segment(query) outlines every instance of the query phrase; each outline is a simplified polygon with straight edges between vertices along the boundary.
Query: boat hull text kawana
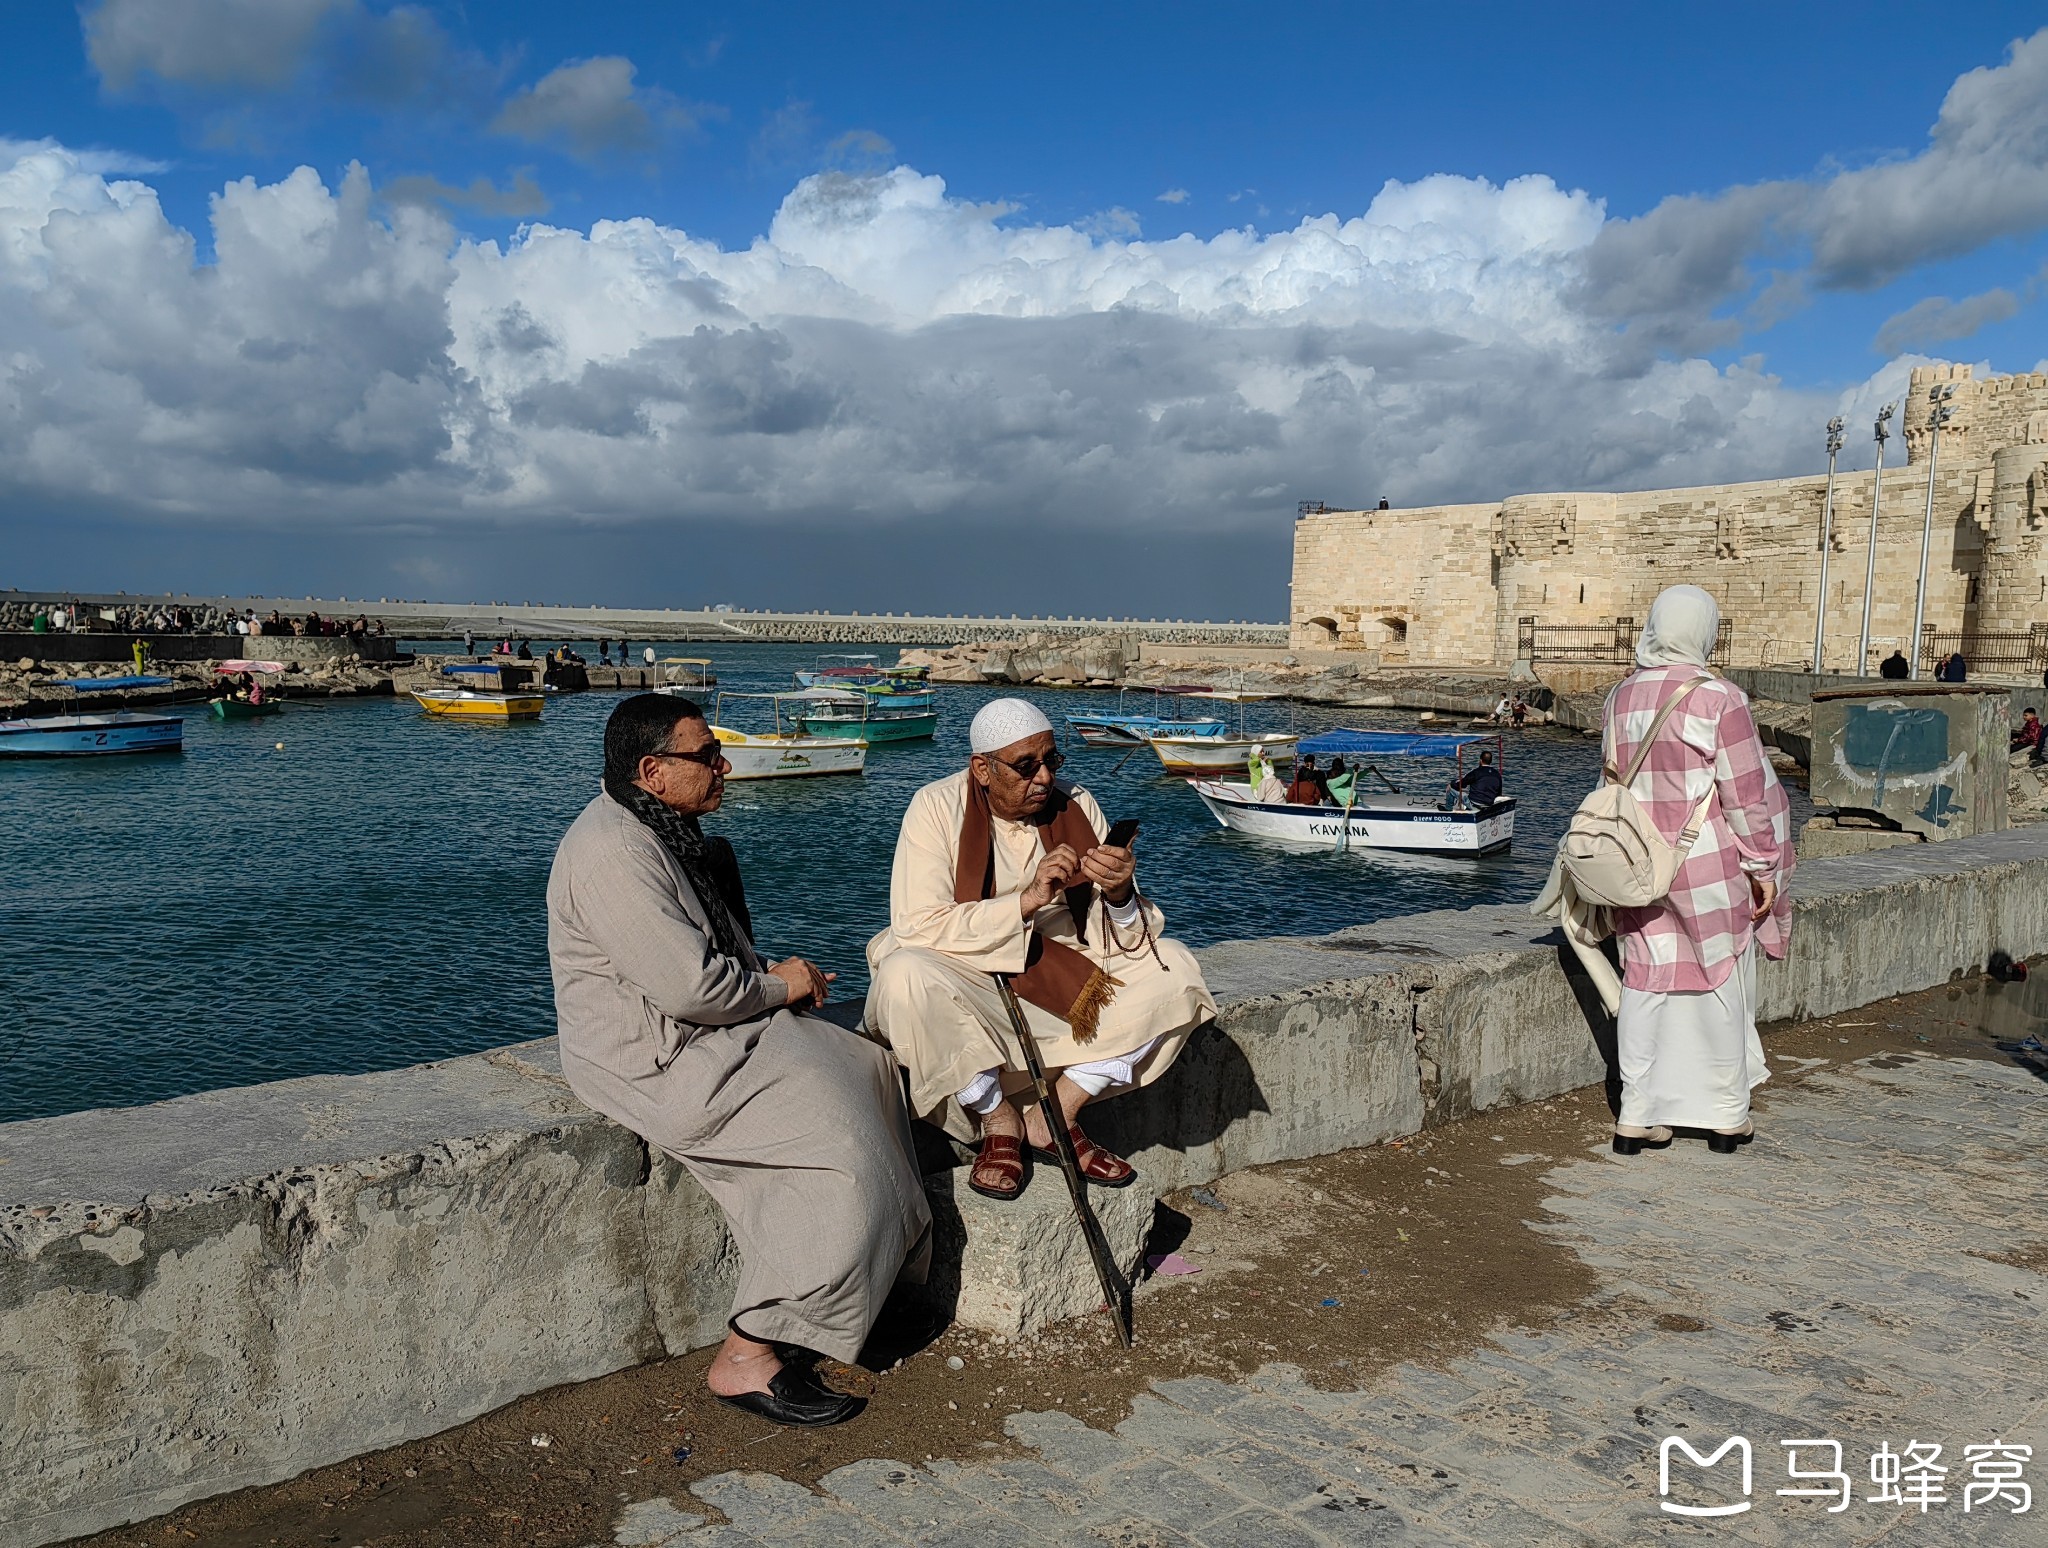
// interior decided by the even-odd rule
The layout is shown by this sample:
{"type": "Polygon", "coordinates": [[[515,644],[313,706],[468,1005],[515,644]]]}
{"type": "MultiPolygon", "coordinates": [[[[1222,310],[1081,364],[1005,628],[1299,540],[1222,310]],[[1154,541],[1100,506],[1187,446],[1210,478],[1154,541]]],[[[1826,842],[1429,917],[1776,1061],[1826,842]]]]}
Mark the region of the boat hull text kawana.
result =
{"type": "Polygon", "coordinates": [[[1248,784],[1197,779],[1191,784],[1218,823],[1230,830],[1297,845],[1342,849],[1370,849],[1467,856],[1491,854],[1511,847],[1517,803],[1510,797],[1481,810],[1445,811],[1422,796],[1379,793],[1353,805],[1347,812],[1343,807],[1254,802],[1248,784]]]}

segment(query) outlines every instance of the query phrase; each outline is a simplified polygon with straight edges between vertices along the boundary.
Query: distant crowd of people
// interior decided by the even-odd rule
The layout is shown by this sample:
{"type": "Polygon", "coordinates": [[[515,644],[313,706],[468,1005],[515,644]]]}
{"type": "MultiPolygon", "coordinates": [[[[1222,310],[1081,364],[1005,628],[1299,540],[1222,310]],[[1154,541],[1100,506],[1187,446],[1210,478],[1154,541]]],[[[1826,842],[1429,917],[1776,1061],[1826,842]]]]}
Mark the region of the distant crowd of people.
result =
{"type": "Polygon", "coordinates": [[[387,635],[382,619],[373,623],[361,614],[354,620],[324,617],[315,610],[301,617],[287,618],[273,608],[266,618],[258,619],[252,609],[233,622],[232,633],[260,637],[312,637],[381,638],[387,635]]]}
{"type": "Polygon", "coordinates": [[[324,616],[315,611],[289,619],[276,608],[260,619],[253,608],[238,614],[209,607],[124,605],[112,607],[91,606],[76,598],[70,602],[35,606],[28,619],[29,631],[36,634],[75,632],[109,632],[144,635],[200,633],[266,637],[384,638],[387,632],[383,623],[359,614],[354,620],[324,616]]]}

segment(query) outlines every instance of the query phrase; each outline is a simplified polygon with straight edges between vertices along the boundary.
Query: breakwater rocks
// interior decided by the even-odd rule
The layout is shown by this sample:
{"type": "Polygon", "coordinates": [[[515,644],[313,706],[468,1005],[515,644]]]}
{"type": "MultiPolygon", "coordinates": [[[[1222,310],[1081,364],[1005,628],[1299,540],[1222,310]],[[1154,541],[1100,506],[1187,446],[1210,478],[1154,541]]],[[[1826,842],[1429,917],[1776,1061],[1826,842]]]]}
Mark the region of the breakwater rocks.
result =
{"type": "Polygon", "coordinates": [[[1142,642],[1137,636],[1099,634],[1075,639],[1039,630],[1019,638],[979,642],[965,641],[943,649],[909,649],[901,652],[900,665],[926,667],[933,682],[992,683],[1111,687],[1122,685],[1139,660],[1142,642]]]}

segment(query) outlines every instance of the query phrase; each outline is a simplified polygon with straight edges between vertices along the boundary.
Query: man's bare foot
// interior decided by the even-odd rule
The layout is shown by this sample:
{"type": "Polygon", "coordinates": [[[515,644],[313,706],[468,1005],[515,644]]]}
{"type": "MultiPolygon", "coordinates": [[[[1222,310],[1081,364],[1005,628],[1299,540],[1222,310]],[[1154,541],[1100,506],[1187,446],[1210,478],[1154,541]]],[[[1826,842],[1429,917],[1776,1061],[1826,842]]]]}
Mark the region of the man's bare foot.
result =
{"type": "MultiPolygon", "coordinates": [[[[1027,1144],[1038,1150],[1052,1150],[1054,1141],[1041,1104],[1034,1103],[1021,1119],[1022,1127],[1027,1144]]],[[[1072,1128],[1081,1109],[1089,1100],[1088,1094],[1061,1076],[1055,1081],[1053,1095],[1060,1106],[1066,1127],[1072,1128]]]]}
{"type": "Polygon", "coordinates": [[[731,1331],[715,1355],[707,1375],[707,1385],[714,1394],[727,1397],[753,1392],[767,1393],[771,1379],[783,1368],[771,1345],[754,1341],[731,1331]]]}

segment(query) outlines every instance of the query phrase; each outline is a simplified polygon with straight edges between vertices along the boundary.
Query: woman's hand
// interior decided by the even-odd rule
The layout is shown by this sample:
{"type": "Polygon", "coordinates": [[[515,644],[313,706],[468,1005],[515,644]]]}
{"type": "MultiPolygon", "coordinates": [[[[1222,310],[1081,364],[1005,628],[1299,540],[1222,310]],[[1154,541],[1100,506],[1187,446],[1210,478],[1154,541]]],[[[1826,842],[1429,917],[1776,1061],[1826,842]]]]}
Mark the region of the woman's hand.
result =
{"type": "Polygon", "coordinates": [[[1774,880],[1752,873],[1748,877],[1753,903],[1751,918],[1752,925],[1760,923],[1770,914],[1776,900],[1778,888],[1774,880]]]}

